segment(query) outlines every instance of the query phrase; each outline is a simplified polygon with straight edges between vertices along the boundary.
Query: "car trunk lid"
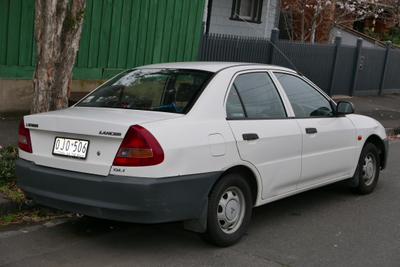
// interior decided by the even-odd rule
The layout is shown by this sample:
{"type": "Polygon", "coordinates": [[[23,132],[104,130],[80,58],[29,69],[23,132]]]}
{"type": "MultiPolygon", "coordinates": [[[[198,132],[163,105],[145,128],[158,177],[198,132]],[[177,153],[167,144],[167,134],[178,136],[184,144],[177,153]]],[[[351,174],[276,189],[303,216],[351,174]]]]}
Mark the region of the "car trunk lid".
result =
{"type": "Polygon", "coordinates": [[[33,153],[27,153],[22,150],[20,154],[21,158],[32,161],[39,165],[55,168],[100,175],[108,175],[114,158],[125,135],[131,125],[143,124],[156,121],[178,118],[184,115],[178,114],[151,111],[97,108],[86,108],[74,107],[64,110],[32,115],[24,117],[24,122],[25,126],[30,132],[33,153]],[[61,138],[61,140],[81,140],[88,141],[87,151],[85,153],[86,158],[80,158],[53,154],[56,138],[61,138]]]}

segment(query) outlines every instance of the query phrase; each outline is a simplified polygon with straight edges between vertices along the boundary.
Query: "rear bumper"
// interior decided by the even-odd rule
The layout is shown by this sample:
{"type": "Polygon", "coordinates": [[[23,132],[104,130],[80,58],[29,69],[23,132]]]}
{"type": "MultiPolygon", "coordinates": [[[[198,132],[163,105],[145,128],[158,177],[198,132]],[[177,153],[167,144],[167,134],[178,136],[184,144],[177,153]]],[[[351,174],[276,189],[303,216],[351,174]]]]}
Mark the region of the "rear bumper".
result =
{"type": "Polygon", "coordinates": [[[218,172],[181,176],[155,179],[149,178],[118,176],[99,176],[39,166],[20,158],[16,163],[16,170],[19,186],[27,197],[31,198],[41,205],[100,218],[121,221],[139,223],[156,223],[178,221],[204,220],[204,210],[208,203],[208,193],[222,172],[218,172]]]}

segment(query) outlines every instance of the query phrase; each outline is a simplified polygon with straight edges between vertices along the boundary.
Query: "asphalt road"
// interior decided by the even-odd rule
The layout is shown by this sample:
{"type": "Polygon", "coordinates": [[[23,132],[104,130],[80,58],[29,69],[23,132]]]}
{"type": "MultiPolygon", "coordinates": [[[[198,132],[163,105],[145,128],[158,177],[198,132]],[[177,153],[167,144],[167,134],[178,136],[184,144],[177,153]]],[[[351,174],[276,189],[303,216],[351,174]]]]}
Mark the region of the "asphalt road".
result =
{"type": "Polygon", "coordinates": [[[0,227],[0,266],[233,266],[290,266],[294,267],[305,266],[363,266],[400,266],[400,181],[399,176],[400,140],[391,141],[388,167],[381,174],[377,189],[371,195],[363,196],[352,194],[341,182],[291,197],[254,209],[250,227],[241,242],[229,248],[214,247],[202,242],[195,233],[184,230],[181,223],[150,225],[128,224],[85,217],[65,219],[32,225],[19,225],[0,227]]]}

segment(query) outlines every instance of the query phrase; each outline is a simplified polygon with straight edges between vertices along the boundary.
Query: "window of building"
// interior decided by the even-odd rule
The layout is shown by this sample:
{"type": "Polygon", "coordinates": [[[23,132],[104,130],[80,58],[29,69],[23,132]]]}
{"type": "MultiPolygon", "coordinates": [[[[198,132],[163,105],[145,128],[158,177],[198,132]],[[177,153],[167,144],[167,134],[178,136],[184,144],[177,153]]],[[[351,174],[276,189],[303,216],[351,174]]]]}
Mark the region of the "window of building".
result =
{"type": "Polygon", "coordinates": [[[263,0],[233,0],[232,11],[231,19],[234,20],[244,21],[255,23],[261,23],[262,5],[263,0]]]}

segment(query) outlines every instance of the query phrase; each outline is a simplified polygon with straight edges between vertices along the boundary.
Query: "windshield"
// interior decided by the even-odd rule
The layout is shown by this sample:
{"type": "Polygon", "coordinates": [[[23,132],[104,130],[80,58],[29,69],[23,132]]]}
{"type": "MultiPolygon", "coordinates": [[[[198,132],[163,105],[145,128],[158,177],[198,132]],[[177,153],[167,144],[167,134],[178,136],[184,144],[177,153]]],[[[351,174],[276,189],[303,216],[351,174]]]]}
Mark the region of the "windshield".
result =
{"type": "Polygon", "coordinates": [[[212,74],[212,73],[204,71],[190,70],[156,69],[138,69],[136,70],[130,70],[122,73],[104,84],[80,101],[76,106],[85,107],[101,107],[148,110],[179,113],[187,113],[190,108],[194,103],[199,93],[212,74]]]}

